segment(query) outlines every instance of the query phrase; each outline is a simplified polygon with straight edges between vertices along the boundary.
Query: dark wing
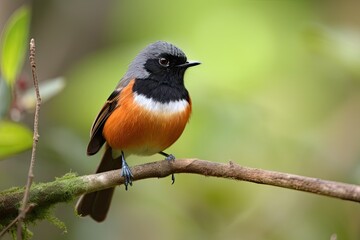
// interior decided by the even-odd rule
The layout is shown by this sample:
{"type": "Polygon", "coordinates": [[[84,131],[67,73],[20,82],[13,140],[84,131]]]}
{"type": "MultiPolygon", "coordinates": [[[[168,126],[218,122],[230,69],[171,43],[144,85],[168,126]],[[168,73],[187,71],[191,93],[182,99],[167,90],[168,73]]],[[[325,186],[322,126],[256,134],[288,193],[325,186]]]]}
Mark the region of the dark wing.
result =
{"type": "Polygon", "coordinates": [[[90,155],[96,154],[100,149],[105,142],[106,141],[102,134],[104,125],[107,119],[113,111],[117,106],[117,105],[122,88],[116,88],[109,97],[97,116],[92,126],[90,134],[90,141],[87,148],[87,154],[90,155]]]}

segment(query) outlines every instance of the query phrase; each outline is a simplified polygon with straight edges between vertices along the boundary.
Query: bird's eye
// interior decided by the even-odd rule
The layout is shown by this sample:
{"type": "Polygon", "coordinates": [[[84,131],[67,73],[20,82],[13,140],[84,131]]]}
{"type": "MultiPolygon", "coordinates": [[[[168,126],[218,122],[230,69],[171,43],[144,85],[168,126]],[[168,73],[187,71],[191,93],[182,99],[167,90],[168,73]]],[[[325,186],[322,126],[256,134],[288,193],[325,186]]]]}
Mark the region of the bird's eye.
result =
{"type": "Polygon", "coordinates": [[[170,61],[166,58],[163,57],[159,59],[159,64],[164,67],[168,67],[170,63],[170,61]]]}

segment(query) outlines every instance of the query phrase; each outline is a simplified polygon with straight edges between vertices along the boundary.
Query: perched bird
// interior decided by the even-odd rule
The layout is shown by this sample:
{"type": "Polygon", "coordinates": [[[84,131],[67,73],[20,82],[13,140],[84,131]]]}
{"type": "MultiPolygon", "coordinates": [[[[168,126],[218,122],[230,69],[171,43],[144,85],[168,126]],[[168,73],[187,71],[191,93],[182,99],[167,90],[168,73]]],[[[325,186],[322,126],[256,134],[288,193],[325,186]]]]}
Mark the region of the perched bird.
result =
{"type": "MultiPolygon", "coordinates": [[[[131,154],[140,155],[152,155],[158,153],[165,156],[167,160],[174,160],[175,156],[162,152],[173,144],[181,135],[189,119],[191,112],[191,100],[188,92],[184,85],[184,72],[190,67],[199,65],[199,62],[189,62],[183,51],[168,42],[159,41],[149,45],[138,54],[129,66],[128,70],[109,97],[97,116],[91,128],[90,140],[87,150],[88,155],[96,154],[105,143],[105,152],[97,169],[96,173],[108,171],[121,168],[121,174],[125,180],[124,184],[126,189],[132,184],[133,175],[125,159],[131,154]]],[[[84,195],[79,199],[76,208],[79,215],[84,216],[90,215],[95,220],[99,222],[105,219],[110,206],[114,188],[110,188],[84,195]]],[[[172,178],[174,183],[174,174],[172,178]]]]}

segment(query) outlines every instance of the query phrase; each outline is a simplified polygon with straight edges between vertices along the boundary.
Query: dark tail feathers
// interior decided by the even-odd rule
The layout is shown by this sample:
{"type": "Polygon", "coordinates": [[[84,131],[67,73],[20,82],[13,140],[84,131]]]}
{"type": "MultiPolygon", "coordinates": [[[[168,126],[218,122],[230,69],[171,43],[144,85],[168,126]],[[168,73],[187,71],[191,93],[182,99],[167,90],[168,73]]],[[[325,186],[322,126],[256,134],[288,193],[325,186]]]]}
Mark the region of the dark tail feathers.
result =
{"type": "MultiPolygon", "coordinates": [[[[109,209],[114,191],[115,188],[105,189],[100,191],[94,192],[81,196],[77,203],[76,208],[77,213],[81,216],[85,216],[90,215],[91,218],[98,222],[105,220],[109,209]]],[[[112,149],[106,144],[106,149],[99,166],[98,167],[96,173],[104,172],[121,168],[121,162],[117,159],[113,159],[112,154],[112,149]]]]}

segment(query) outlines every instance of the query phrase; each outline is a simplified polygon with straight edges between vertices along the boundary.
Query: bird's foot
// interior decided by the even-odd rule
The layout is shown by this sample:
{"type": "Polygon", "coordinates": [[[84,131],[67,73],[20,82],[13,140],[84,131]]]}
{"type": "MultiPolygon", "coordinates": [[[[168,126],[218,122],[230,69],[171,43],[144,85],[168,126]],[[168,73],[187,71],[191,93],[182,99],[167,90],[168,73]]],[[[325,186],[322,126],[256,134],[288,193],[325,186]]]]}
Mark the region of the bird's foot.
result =
{"type": "MultiPolygon", "coordinates": [[[[165,160],[170,161],[175,161],[175,156],[171,154],[168,154],[164,152],[160,152],[158,153],[164,156],[165,156],[165,160]]],[[[171,174],[172,185],[173,183],[174,185],[175,179],[175,178],[174,174],[171,174]]]]}
{"type": "Polygon", "coordinates": [[[124,154],[122,152],[122,163],[121,176],[125,178],[124,179],[125,190],[128,190],[128,185],[132,186],[133,175],[130,168],[125,160],[124,154]]]}

